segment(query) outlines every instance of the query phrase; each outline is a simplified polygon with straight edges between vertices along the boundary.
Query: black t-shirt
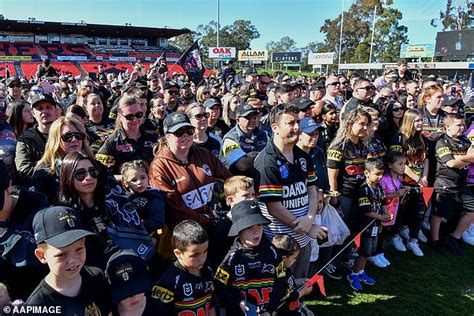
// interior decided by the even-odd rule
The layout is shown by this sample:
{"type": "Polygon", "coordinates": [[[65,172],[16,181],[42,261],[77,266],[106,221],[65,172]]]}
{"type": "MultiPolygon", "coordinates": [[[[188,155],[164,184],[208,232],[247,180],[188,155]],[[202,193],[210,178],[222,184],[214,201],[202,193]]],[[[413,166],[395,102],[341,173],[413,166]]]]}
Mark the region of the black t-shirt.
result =
{"type": "MultiPolygon", "coordinates": [[[[367,214],[373,212],[382,215],[384,214],[383,204],[384,202],[384,195],[382,187],[379,184],[374,187],[365,182],[359,189],[358,195],[357,220],[359,230],[363,229],[374,219],[366,215],[367,214]]],[[[380,221],[377,220],[369,226],[363,233],[370,236],[372,231],[373,227],[380,225],[380,221]]]]}
{"type": "Polygon", "coordinates": [[[27,300],[26,305],[61,306],[61,313],[64,315],[95,315],[93,316],[107,315],[111,310],[111,304],[109,298],[109,289],[103,273],[100,269],[86,266],[81,269],[82,282],[80,291],[78,295],[74,297],[68,297],[61,294],[55,290],[43,279],[27,300]]]}
{"type": "Polygon", "coordinates": [[[338,179],[337,180],[338,186],[337,190],[343,195],[350,197],[355,197],[358,189],[365,179],[363,171],[364,171],[363,166],[368,154],[368,151],[366,145],[360,141],[356,144],[348,140],[335,146],[330,146],[327,152],[327,167],[331,169],[339,169],[338,179]]]}
{"type": "Polygon", "coordinates": [[[462,186],[466,185],[466,179],[468,170],[468,166],[461,168],[451,168],[446,165],[447,162],[454,159],[458,155],[465,155],[472,144],[465,136],[461,136],[457,139],[452,138],[445,134],[436,142],[436,156],[437,160],[436,175],[436,186],[444,186],[449,187],[462,186]]]}
{"type": "Polygon", "coordinates": [[[209,127],[207,131],[207,132],[212,133],[222,138],[230,131],[230,129],[223,120],[219,119],[213,127],[209,127]]]}
{"type": "Polygon", "coordinates": [[[221,143],[216,136],[212,134],[208,134],[208,138],[206,142],[204,143],[196,143],[197,145],[210,151],[211,151],[214,156],[219,159],[221,158],[221,153],[222,145],[221,143]]]}

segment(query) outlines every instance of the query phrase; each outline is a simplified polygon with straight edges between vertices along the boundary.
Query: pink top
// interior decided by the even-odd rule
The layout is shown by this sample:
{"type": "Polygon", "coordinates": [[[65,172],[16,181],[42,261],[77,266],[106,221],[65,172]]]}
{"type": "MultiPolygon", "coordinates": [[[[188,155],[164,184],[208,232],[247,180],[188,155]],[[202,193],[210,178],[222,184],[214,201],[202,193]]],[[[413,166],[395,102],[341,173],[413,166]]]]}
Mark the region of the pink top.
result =
{"type": "MultiPolygon", "coordinates": [[[[385,194],[392,194],[396,192],[402,188],[402,184],[400,178],[393,179],[390,172],[384,174],[380,183],[383,189],[385,194]]],[[[389,222],[383,222],[382,225],[386,226],[390,226],[395,224],[396,216],[398,211],[399,201],[399,197],[394,197],[390,198],[386,198],[386,202],[389,213],[393,214],[393,219],[389,222]]]]}

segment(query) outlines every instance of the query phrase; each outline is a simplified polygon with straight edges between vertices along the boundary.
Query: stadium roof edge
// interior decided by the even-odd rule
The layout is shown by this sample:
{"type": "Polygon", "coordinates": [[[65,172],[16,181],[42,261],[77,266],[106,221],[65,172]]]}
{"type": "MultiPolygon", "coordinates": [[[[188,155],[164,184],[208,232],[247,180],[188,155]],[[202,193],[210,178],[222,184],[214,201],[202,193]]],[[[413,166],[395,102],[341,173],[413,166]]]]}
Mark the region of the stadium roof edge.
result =
{"type": "Polygon", "coordinates": [[[78,23],[68,22],[54,22],[30,20],[6,20],[0,20],[0,32],[21,32],[39,34],[57,33],[66,34],[83,34],[87,36],[102,37],[112,37],[114,36],[124,38],[130,37],[137,38],[148,38],[152,37],[167,38],[167,39],[184,34],[191,32],[188,28],[176,29],[164,27],[160,28],[137,26],[108,25],[98,24],[91,24],[83,22],[78,23]]]}

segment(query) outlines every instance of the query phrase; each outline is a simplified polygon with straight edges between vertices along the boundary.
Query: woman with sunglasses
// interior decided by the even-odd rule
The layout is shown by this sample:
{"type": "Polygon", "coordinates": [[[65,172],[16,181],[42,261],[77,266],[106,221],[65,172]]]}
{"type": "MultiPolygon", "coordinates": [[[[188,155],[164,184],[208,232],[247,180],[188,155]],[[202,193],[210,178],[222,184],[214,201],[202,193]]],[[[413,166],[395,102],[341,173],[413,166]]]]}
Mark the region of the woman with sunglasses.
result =
{"type": "Polygon", "coordinates": [[[194,128],[193,142],[199,146],[208,150],[212,152],[212,153],[216,158],[220,159],[222,147],[222,139],[218,136],[207,132],[208,124],[207,120],[210,114],[206,112],[204,107],[200,103],[196,102],[189,105],[185,112],[194,128]]]}
{"type": "Polygon", "coordinates": [[[203,102],[207,100],[211,97],[209,87],[205,85],[202,85],[198,87],[196,93],[196,100],[199,102],[203,102]]]}
{"type": "Polygon", "coordinates": [[[385,145],[389,146],[392,139],[398,133],[406,108],[400,101],[392,100],[388,103],[386,112],[385,117],[380,126],[382,139],[385,145]]]}
{"type": "Polygon", "coordinates": [[[45,194],[50,204],[55,204],[59,190],[59,170],[62,161],[67,154],[74,152],[82,152],[91,158],[95,157],[88,145],[86,134],[84,127],[80,122],[72,118],[60,117],[52,124],[45,147],[45,151],[41,159],[36,166],[31,182],[31,188],[35,191],[45,194]]]}
{"type": "Polygon", "coordinates": [[[138,99],[135,97],[122,97],[118,103],[116,129],[104,143],[101,147],[96,155],[96,159],[108,167],[117,178],[120,178],[120,167],[124,162],[136,160],[143,160],[149,164],[153,159],[153,147],[157,139],[156,134],[149,131],[145,131],[142,127],[142,119],[145,114],[143,111],[138,99]]]}
{"type": "MultiPolygon", "coordinates": [[[[211,152],[193,143],[194,127],[187,116],[182,113],[176,112],[167,116],[164,121],[165,136],[159,140],[159,145],[155,151],[155,158],[151,164],[149,173],[150,185],[158,188],[166,193],[165,206],[165,221],[166,227],[159,242],[158,251],[161,256],[168,260],[175,260],[170,243],[172,230],[180,222],[187,219],[196,221],[208,229],[213,225],[217,202],[212,194],[217,179],[226,179],[232,175],[211,152]]],[[[198,108],[200,112],[203,108],[198,108]]]]}
{"type": "Polygon", "coordinates": [[[112,134],[114,126],[114,121],[106,116],[104,113],[104,107],[100,98],[98,94],[90,93],[85,99],[85,109],[88,116],[88,119],[85,126],[87,130],[93,133],[100,138],[100,141],[97,141],[90,145],[94,153],[96,153],[108,137],[112,134]]]}

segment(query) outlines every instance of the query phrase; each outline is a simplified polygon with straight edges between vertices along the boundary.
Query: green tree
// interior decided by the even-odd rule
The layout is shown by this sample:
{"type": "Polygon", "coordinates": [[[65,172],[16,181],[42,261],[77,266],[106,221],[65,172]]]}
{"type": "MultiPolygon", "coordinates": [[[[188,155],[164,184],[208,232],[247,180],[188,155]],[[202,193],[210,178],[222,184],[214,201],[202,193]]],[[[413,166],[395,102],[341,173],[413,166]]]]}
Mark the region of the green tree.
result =
{"type": "MultiPolygon", "coordinates": [[[[376,6],[377,16],[375,29],[372,62],[392,62],[398,59],[400,47],[402,43],[408,43],[407,32],[407,27],[399,24],[402,18],[402,14],[399,10],[389,7],[393,2],[392,0],[386,0],[384,5],[380,0],[357,0],[344,14],[342,41],[341,63],[365,63],[369,61],[371,37],[372,33],[372,22],[375,8],[376,6]]],[[[323,46],[318,49],[328,52],[336,52],[338,55],[341,20],[341,15],[332,20],[326,19],[320,30],[326,37],[323,46]]]]}
{"type": "Polygon", "coordinates": [[[431,25],[434,27],[438,27],[438,25],[441,21],[443,31],[452,30],[461,30],[466,29],[472,27],[472,21],[474,13],[474,4],[471,0],[457,1],[458,5],[453,5],[453,0],[447,0],[445,10],[439,12],[439,18],[431,19],[431,25]]]}
{"type": "Polygon", "coordinates": [[[171,46],[180,52],[183,53],[193,44],[196,38],[196,32],[190,31],[188,32],[190,33],[186,33],[173,38],[169,42],[170,46],[171,46]]]}
{"type": "MultiPolygon", "coordinates": [[[[222,27],[219,32],[219,45],[222,47],[236,47],[237,50],[242,50],[249,49],[251,41],[260,37],[260,34],[254,25],[248,20],[235,20],[233,24],[222,27]]],[[[199,25],[197,28],[196,34],[200,44],[201,50],[201,56],[206,64],[210,64],[211,62],[208,57],[208,48],[217,46],[217,24],[215,21],[211,21],[206,25],[199,25]]]]}
{"type": "Polygon", "coordinates": [[[296,51],[298,50],[296,46],[296,41],[288,36],[284,36],[278,41],[277,42],[273,41],[266,43],[266,48],[270,53],[273,52],[291,52],[296,51]]]}

